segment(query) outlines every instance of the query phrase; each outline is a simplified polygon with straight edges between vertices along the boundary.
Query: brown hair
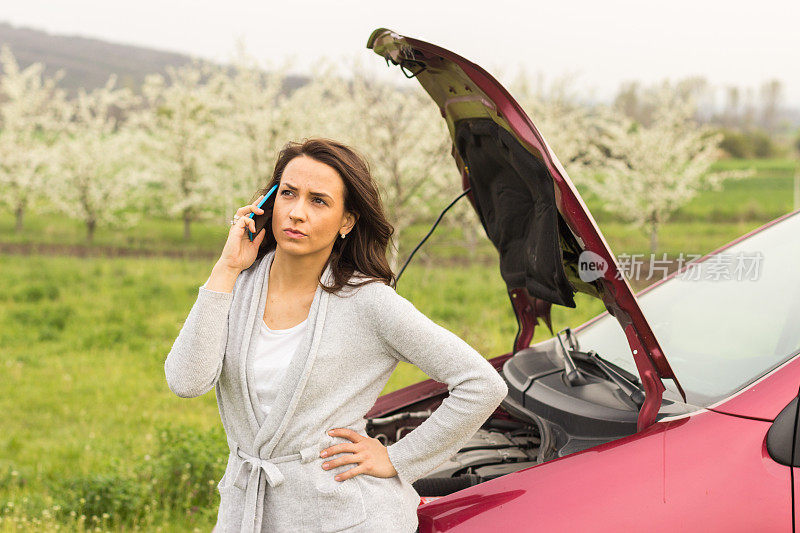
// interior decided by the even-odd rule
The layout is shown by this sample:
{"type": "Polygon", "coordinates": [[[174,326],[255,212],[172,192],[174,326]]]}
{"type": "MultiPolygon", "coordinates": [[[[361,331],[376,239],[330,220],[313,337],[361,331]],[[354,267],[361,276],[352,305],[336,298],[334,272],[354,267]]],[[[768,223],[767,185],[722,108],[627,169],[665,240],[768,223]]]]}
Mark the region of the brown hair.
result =
{"type": "MultiPolygon", "coordinates": [[[[279,152],[272,177],[267,185],[255,193],[250,203],[279,183],[284,169],[293,158],[303,155],[310,157],[335,169],[344,182],[344,195],[345,209],[358,215],[357,221],[345,239],[336,238],[326,266],[331,265],[334,282],[332,286],[321,285],[328,293],[335,293],[344,286],[357,287],[373,281],[381,281],[392,286],[396,279],[386,259],[386,252],[394,228],[386,218],[380,196],[366,159],[351,148],[334,140],[322,138],[310,138],[299,142],[289,141],[279,152]],[[357,271],[368,279],[360,283],[350,283],[351,276],[357,271]]],[[[276,248],[277,244],[268,222],[265,235],[257,253],[256,261],[276,248]]]]}

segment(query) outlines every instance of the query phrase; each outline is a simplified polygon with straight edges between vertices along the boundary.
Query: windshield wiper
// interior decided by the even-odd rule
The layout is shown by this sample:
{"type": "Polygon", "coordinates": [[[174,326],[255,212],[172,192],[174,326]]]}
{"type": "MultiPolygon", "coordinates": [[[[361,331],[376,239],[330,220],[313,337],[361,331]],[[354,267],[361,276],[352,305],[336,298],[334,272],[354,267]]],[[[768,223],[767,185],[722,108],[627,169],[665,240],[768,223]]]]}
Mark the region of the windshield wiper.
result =
{"type": "Polygon", "coordinates": [[[580,360],[593,363],[599,369],[614,383],[620,388],[637,407],[641,408],[645,399],[645,392],[638,384],[624,375],[622,369],[598,355],[596,351],[592,349],[587,352],[580,351],[577,339],[569,327],[558,332],[557,337],[564,356],[565,366],[565,377],[570,385],[586,384],[586,379],[579,371],[572,356],[578,355],[580,360]],[[571,349],[567,349],[561,337],[562,332],[566,337],[571,349]]]}
{"type": "Polygon", "coordinates": [[[619,372],[614,369],[606,360],[602,358],[593,350],[589,350],[585,354],[589,360],[593,361],[595,365],[603,371],[631,400],[639,409],[643,405],[645,398],[645,394],[641,387],[626,378],[619,372]]]}
{"type": "Polygon", "coordinates": [[[561,348],[565,369],[565,378],[570,386],[581,385],[585,384],[586,380],[583,375],[578,369],[574,361],[571,356],[571,352],[566,346],[562,338],[562,334],[564,334],[573,352],[577,351],[579,346],[577,342],[577,338],[572,334],[571,329],[567,327],[557,333],[556,336],[561,348]]]}

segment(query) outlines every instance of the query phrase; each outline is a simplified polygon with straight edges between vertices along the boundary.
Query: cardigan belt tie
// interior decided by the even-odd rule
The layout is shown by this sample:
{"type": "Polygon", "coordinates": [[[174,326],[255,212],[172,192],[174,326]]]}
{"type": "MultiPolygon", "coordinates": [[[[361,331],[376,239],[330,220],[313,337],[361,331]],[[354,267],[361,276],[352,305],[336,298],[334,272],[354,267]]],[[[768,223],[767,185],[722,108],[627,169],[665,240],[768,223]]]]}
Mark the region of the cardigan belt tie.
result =
{"type": "Polygon", "coordinates": [[[240,448],[238,444],[229,440],[230,450],[242,459],[233,479],[233,484],[238,488],[245,491],[245,502],[241,533],[260,533],[264,499],[266,488],[262,487],[261,478],[262,472],[269,487],[278,487],[284,480],[284,476],[275,463],[300,460],[304,464],[318,456],[320,449],[320,442],[302,449],[297,453],[266,459],[251,455],[240,448]],[[245,474],[244,465],[249,464],[249,473],[245,474]]]}

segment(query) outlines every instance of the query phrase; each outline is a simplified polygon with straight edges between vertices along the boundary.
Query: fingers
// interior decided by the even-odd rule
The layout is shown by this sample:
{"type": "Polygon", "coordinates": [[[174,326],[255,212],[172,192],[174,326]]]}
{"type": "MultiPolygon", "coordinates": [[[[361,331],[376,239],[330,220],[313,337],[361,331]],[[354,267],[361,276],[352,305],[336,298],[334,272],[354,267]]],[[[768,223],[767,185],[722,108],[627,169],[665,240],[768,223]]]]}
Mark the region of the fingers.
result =
{"type": "Polygon", "coordinates": [[[343,455],[322,464],[322,468],[327,470],[343,464],[354,463],[359,463],[367,459],[362,453],[348,453],[347,455],[343,455]]]}
{"type": "Polygon", "coordinates": [[[253,205],[247,205],[237,209],[236,214],[242,217],[249,215],[251,212],[257,215],[263,214],[264,210],[253,205]]]}
{"type": "Polygon", "coordinates": [[[346,438],[354,442],[358,442],[366,438],[362,435],[350,429],[346,428],[335,428],[328,431],[328,434],[332,436],[337,436],[346,438]]]}
{"type": "Polygon", "coordinates": [[[247,228],[249,228],[251,232],[255,233],[255,223],[254,219],[246,216],[241,216],[237,221],[235,225],[241,227],[243,231],[247,228]]]}
{"type": "Polygon", "coordinates": [[[366,471],[367,467],[363,463],[370,458],[364,452],[364,445],[359,443],[368,437],[366,437],[348,428],[335,428],[327,432],[332,436],[337,436],[349,439],[351,442],[340,443],[329,447],[320,452],[320,457],[325,457],[337,454],[346,454],[326,462],[322,464],[323,469],[328,470],[344,464],[355,463],[362,463],[334,477],[338,481],[342,481],[366,471]]]}
{"type": "Polygon", "coordinates": [[[235,213],[240,217],[236,224],[241,226],[244,234],[244,230],[249,228],[251,233],[256,233],[254,217],[248,216],[251,212],[255,215],[264,214],[264,209],[257,207],[257,205],[265,195],[261,194],[254,203],[240,207],[235,213]]]}
{"type": "Polygon", "coordinates": [[[341,473],[333,478],[337,481],[343,481],[350,478],[363,473],[367,471],[367,467],[362,464],[361,465],[353,467],[342,473],[341,473]]]}
{"type": "Polygon", "coordinates": [[[320,457],[325,457],[336,454],[346,452],[354,452],[360,451],[360,447],[356,446],[356,444],[351,442],[345,442],[347,443],[342,443],[331,446],[325,449],[320,452],[320,457]]]}
{"type": "Polygon", "coordinates": [[[236,214],[240,216],[245,216],[252,212],[256,214],[263,214],[264,210],[262,208],[256,207],[264,195],[261,195],[256,201],[251,204],[246,205],[241,207],[237,209],[236,214]]]}

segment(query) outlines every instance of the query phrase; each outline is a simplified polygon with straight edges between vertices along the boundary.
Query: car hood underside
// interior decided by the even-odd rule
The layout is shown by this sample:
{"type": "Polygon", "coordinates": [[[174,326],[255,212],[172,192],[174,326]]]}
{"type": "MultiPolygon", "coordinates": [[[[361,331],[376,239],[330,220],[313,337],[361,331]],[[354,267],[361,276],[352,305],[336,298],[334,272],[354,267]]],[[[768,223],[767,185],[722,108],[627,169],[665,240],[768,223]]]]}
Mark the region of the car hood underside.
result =
{"type": "MultiPolygon", "coordinates": [[[[522,146],[511,134],[489,118],[467,118],[455,123],[455,146],[468,169],[468,177],[474,200],[475,208],[489,238],[499,252],[500,272],[509,289],[525,288],[530,296],[564,306],[575,307],[573,283],[584,284],[573,277],[572,284],[565,273],[564,262],[575,268],[580,251],[579,246],[569,231],[563,233],[562,223],[556,205],[552,179],[543,163],[522,146]],[[566,254],[562,254],[562,239],[566,241],[566,254]]],[[[597,289],[583,289],[599,296],[597,289]]]]}
{"type": "Polygon", "coordinates": [[[639,413],[639,429],[654,423],[665,387],[661,380],[672,379],[684,397],[683,392],[625,277],[621,273],[608,245],[565,170],[530,119],[506,89],[481,67],[441,47],[379,28],[368,39],[367,47],[402,69],[406,76],[416,78],[435,103],[446,122],[452,141],[452,154],[462,178],[462,185],[489,238],[499,252],[501,275],[505,281],[520,328],[514,343],[514,353],[529,346],[535,326],[542,317],[550,327],[550,308],[552,304],[575,307],[573,293],[582,292],[602,300],[609,312],[618,320],[626,335],[646,394],[646,400],[639,413]],[[595,278],[581,279],[579,265],[583,252],[605,263],[606,269],[595,278]]]}

